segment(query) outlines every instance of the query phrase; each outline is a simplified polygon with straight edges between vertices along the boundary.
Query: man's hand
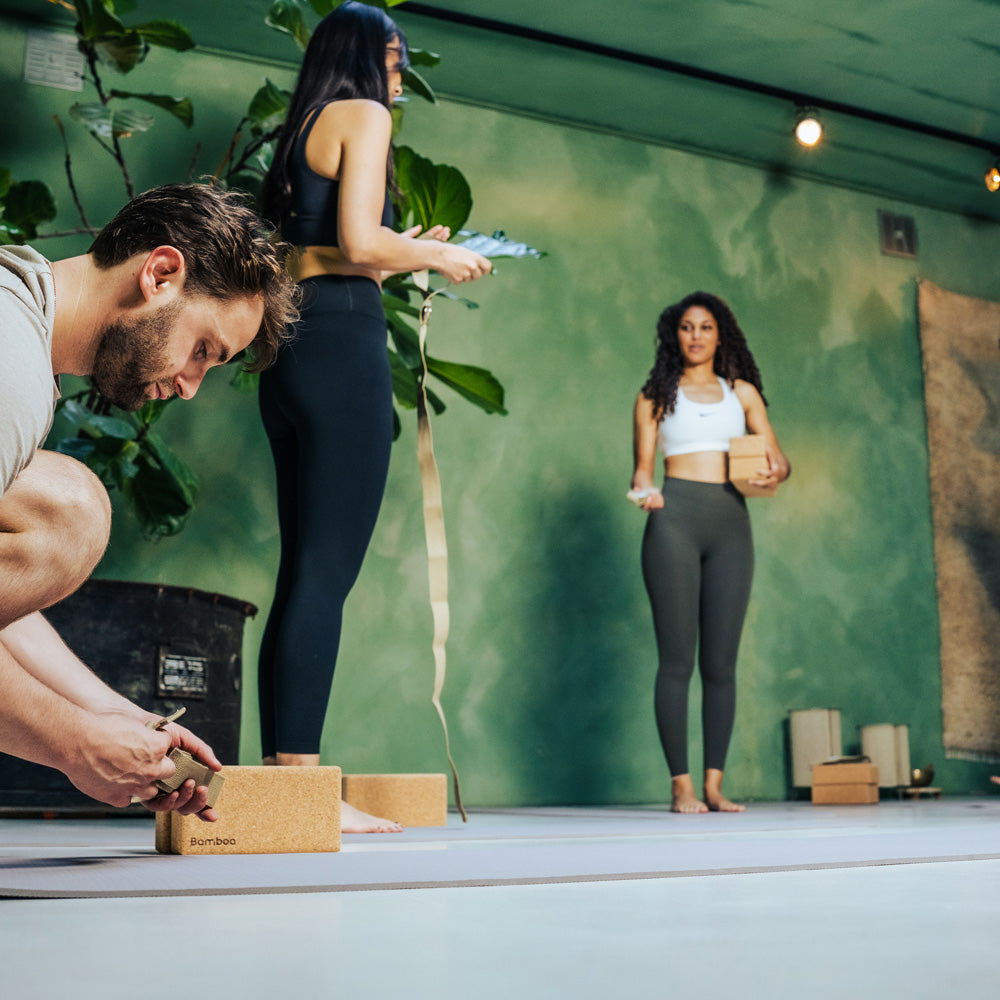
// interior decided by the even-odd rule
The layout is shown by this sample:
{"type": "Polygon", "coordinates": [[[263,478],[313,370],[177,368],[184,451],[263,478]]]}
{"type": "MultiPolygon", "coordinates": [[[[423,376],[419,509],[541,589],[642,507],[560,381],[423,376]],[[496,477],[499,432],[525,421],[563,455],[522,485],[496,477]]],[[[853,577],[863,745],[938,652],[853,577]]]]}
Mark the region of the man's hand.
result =
{"type": "Polygon", "coordinates": [[[89,713],[78,743],[65,748],[65,763],[61,768],[73,784],[86,794],[102,802],[118,807],[128,806],[134,796],[144,801],[155,797],[160,792],[153,782],[169,777],[175,770],[173,762],[166,756],[171,747],[171,735],[149,729],[133,715],[122,712],[89,713]]]}
{"type": "MultiPolygon", "coordinates": [[[[194,781],[189,779],[176,791],[166,794],[159,793],[155,798],[143,801],[143,806],[153,812],[176,811],[183,815],[197,814],[200,819],[207,822],[215,822],[218,818],[218,814],[214,808],[206,807],[207,787],[195,785],[194,781]]],[[[185,728],[174,723],[169,723],[161,732],[168,736],[171,742],[167,752],[175,747],[179,747],[215,772],[222,771],[222,766],[209,745],[185,728]]]]}
{"type": "Polygon", "coordinates": [[[183,815],[198,814],[201,819],[213,823],[218,817],[216,810],[206,807],[207,791],[204,786],[196,788],[193,781],[187,782],[179,789],[164,796],[154,782],[170,778],[176,768],[167,755],[173,747],[181,747],[214,771],[221,770],[221,765],[208,745],[183,727],[171,723],[162,730],[149,729],[135,713],[109,712],[93,715],[82,742],[63,769],[73,784],[87,795],[116,807],[125,807],[135,798],[153,812],[176,810],[183,815]]]}

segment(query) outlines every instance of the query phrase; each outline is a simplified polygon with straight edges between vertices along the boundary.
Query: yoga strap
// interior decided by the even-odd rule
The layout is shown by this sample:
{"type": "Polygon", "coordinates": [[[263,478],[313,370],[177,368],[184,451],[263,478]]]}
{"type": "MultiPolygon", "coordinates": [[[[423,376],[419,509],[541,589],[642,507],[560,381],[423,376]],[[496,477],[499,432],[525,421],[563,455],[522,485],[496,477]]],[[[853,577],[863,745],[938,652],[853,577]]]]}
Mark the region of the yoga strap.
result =
{"type": "Polygon", "coordinates": [[[433,441],[425,386],[427,375],[425,348],[432,299],[437,292],[429,292],[429,271],[413,272],[413,280],[423,294],[419,328],[419,345],[421,360],[421,372],[417,404],[418,416],[417,447],[422,486],[425,533],[428,558],[429,589],[434,628],[432,646],[435,663],[435,676],[432,702],[443,726],[446,753],[452,773],[455,801],[463,820],[467,823],[467,815],[462,804],[458,772],[451,753],[447,722],[440,698],[446,675],[446,645],[450,621],[448,597],[448,571],[447,550],[440,478],[433,450],[433,441]]]}

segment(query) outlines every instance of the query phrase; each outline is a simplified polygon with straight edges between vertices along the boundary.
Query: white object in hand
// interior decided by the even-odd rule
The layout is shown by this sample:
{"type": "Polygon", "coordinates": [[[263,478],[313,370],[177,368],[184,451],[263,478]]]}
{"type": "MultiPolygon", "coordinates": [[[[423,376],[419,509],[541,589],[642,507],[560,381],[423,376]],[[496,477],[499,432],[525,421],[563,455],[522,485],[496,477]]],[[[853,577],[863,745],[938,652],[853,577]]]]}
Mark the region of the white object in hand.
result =
{"type": "Polygon", "coordinates": [[[631,490],[626,494],[626,498],[633,503],[641,507],[643,502],[650,496],[660,492],[655,487],[652,487],[641,490],[631,490]]]}

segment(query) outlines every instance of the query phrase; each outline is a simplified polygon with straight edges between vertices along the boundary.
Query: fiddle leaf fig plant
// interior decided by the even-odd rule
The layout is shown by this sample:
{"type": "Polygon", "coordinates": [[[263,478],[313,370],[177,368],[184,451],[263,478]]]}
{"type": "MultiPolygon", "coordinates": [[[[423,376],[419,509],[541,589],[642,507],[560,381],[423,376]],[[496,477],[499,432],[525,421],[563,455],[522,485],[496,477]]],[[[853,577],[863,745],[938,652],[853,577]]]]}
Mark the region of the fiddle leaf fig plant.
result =
{"type": "MultiPolygon", "coordinates": [[[[155,142],[163,112],[190,130],[194,124],[194,109],[190,98],[105,87],[104,73],[128,75],[156,49],[183,53],[196,45],[188,29],[173,20],[160,19],[129,25],[121,19],[135,9],[135,0],[51,0],[73,16],[78,45],[85,58],[84,79],[94,98],[76,101],[68,113],[115,162],[129,199],[136,193],[125,155],[131,141],[155,142]]],[[[195,473],[152,428],[172,400],[152,401],[135,413],[120,412],[90,384],[85,390],[59,401],[59,426],[69,434],[50,445],[89,464],[109,489],[119,489],[147,538],[157,539],[178,533],[194,509],[199,484],[195,473]]],[[[469,184],[458,168],[434,162],[405,145],[396,146],[393,158],[401,197],[396,200],[397,227],[444,225],[484,256],[544,256],[539,252],[495,233],[492,238],[464,229],[473,204],[469,184]]],[[[257,201],[290,100],[290,93],[266,78],[250,99],[214,175],[214,183],[243,191],[257,201]]],[[[69,190],[80,219],[79,228],[65,232],[38,232],[56,217],[56,203],[49,188],[40,181],[14,181],[9,171],[0,169],[0,242],[21,243],[50,236],[97,233],[87,215],[75,181],[63,124],[57,117],[69,190]]],[[[421,363],[415,327],[422,294],[406,274],[387,279],[382,292],[391,341],[388,351],[396,405],[407,410],[416,408],[421,363]]],[[[489,371],[480,367],[428,356],[428,374],[485,413],[505,414],[503,384],[489,371]]],[[[321,18],[338,6],[340,0],[273,0],[264,21],[304,50],[310,37],[305,4],[321,18]]],[[[413,48],[403,81],[410,95],[437,104],[432,88],[416,67],[431,68],[441,62],[438,54],[413,48]]],[[[239,371],[231,381],[242,390],[255,389],[258,378],[239,371]]],[[[393,108],[394,135],[402,128],[405,98],[393,108]]],[[[428,387],[428,402],[437,414],[445,411],[445,401],[428,387]]],[[[436,294],[473,309],[477,304],[441,288],[436,294]]],[[[363,0],[388,10],[404,0],[363,0]]],[[[157,177],[151,183],[166,183],[189,178],[157,177]]],[[[395,437],[402,431],[398,413],[394,413],[395,437]]]]}

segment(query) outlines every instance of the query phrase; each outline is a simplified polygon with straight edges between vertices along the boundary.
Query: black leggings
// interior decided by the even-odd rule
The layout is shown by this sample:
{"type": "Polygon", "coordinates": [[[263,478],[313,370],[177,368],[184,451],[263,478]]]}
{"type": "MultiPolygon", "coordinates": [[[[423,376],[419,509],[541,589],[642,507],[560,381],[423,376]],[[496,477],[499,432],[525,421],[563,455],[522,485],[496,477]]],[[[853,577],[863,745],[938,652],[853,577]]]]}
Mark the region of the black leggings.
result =
{"type": "Polygon", "coordinates": [[[264,757],[282,753],[318,754],[340,639],[343,604],[359,572],[378,514],[387,475],[393,424],[392,392],[386,345],[386,326],[379,287],[368,278],[323,276],[303,281],[303,309],[293,342],[281,351],[276,364],[261,375],[259,399],[261,415],[275,462],[281,553],[276,589],[261,647],[258,679],[262,750],[264,757]]]}
{"type": "Polygon", "coordinates": [[[735,714],[735,668],[739,642],[750,593],[754,559],[749,519],[743,497],[730,484],[711,484],[668,478],[663,485],[664,507],[649,514],[642,544],[643,575],[652,608],[659,658],[655,689],[655,714],[660,737],[671,775],[688,774],[687,741],[688,693],[697,650],[703,692],[702,715],[705,767],[723,770],[735,714]]]}

